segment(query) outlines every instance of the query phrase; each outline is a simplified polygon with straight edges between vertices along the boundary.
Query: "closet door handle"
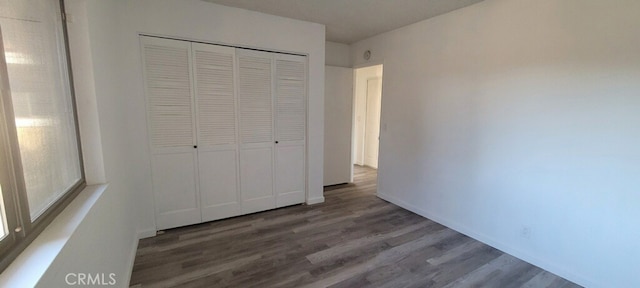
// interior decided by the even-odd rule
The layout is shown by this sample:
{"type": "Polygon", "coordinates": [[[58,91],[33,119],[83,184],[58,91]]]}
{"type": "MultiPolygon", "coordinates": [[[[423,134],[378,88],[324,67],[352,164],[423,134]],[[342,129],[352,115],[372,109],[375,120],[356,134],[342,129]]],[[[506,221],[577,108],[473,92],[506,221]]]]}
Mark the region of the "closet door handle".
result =
{"type": "Polygon", "coordinates": [[[199,146],[195,145],[193,147],[194,149],[198,149],[196,148],[199,146]]]}
{"type": "Polygon", "coordinates": [[[275,144],[278,144],[280,142],[276,141],[275,140],[275,144]]]}

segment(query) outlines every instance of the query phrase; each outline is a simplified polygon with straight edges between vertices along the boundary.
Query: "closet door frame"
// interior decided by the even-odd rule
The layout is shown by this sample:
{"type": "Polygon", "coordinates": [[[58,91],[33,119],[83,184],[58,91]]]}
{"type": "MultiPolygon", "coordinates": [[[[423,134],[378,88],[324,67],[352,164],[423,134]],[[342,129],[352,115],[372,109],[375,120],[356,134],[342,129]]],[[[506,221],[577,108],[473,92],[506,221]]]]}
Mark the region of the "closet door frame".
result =
{"type": "Polygon", "coordinates": [[[293,53],[272,52],[265,49],[260,49],[185,39],[161,35],[139,34],[139,40],[141,44],[141,54],[144,85],[147,128],[151,160],[154,208],[156,219],[156,229],[161,230],[198,223],[220,219],[297,204],[302,204],[309,200],[308,173],[309,169],[308,164],[309,154],[307,140],[309,136],[309,70],[308,55],[293,53]],[[261,55],[265,57],[269,55],[271,62],[271,126],[272,132],[270,145],[271,153],[271,186],[272,204],[255,206],[245,202],[242,184],[242,149],[259,149],[262,145],[253,143],[243,144],[240,133],[242,123],[240,118],[239,87],[240,83],[239,70],[239,55],[244,53],[261,55]],[[188,55],[191,89],[191,102],[193,142],[191,147],[155,148],[152,142],[152,124],[149,109],[149,97],[144,44],[152,42],[165,43],[174,43],[179,46],[188,45],[189,49],[188,55]],[[204,147],[199,141],[199,112],[196,80],[197,74],[195,60],[195,47],[201,45],[212,46],[224,49],[234,49],[233,66],[236,137],[236,143],[214,147],[204,147]],[[304,63],[304,119],[304,139],[302,143],[302,171],[303,194],[302,198],[298,196],[288,200],[287,193],[279,193],[277,180],[278,145],[284,148],[292,145],[278,139],[277,101],[278,83],[276,67],[278,59],[286,59],[290,57],[296,58],[304,63]],[[157,155],[192,154],[194,187],[196,200],[194,209],[199,210],[199,220],[192,222],[180,220],[174,221],[165,219],[171,215],[161,212],[158,202],[164,200],[158,198],[156,178],[158,178],[157,155]],[[237,192],[236,199],[239,203],[239,211],[231,213],[227,212],[213,216],[207,216],[202,202],[201,177],[204,177],[200,171],[200,155],[208,152],[225,151],[235,149],[236,167],[235,181],[237,192]]]}

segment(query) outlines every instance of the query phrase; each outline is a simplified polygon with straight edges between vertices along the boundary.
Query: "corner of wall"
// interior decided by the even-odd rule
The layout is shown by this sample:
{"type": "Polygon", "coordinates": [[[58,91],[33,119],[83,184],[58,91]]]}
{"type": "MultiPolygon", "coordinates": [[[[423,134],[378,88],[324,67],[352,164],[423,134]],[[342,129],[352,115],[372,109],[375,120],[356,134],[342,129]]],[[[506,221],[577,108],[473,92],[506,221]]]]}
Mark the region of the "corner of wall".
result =
{"type": "Polygon", "coordinates": [[[325,44],[325,65],[342,67],[346,67],[348,68],[352,67],[351,54],[350,50],[350,45],[336,42],[326,41],[325,44]]]}
{"type": "Polygon", "coordinates": [[[323,203],[325,202],[325,200],[324,196],[321,197],[309,198],[306,203],[307,205],[311,205],[323,203]]]}
{"type": "Polygon", "coordinates": [[[157,235],[157,231],[155,229],[151,228],[147,228],[147,229],[138,230],[137,234],[137,238],[140,239],[148,238],[153,237],[157,235]]]}

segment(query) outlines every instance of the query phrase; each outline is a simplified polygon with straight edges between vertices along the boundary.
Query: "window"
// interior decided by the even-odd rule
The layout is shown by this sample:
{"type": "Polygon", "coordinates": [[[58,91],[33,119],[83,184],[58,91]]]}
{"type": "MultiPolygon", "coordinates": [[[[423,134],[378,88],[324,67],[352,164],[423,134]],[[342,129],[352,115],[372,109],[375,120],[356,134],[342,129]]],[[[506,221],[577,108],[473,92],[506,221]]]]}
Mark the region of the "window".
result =
{"type": "Polygon", "coordinates": [[[63,18],[63,2],[58,0],[0,0],[0,48],[4,55],[0,60],[0,110],[2,114],[0,121],[0,228],[0,251],[2,258],[0,269],[4,269],[66,205],[84,185],[84,179],[76,119],[75,106],[68,54],[66,28],[63,18]]]}

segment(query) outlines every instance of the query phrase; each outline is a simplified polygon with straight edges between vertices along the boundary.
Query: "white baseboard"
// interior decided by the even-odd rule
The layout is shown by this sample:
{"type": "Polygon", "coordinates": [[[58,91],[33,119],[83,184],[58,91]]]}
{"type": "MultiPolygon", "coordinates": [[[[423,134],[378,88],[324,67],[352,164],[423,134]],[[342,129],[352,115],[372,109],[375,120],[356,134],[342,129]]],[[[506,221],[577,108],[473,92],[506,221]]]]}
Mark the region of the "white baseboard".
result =
{"type": "Polygon", "coordinates": [[[485,235],[477,232],[470,228],[450,220],[442,218],[418,207],[412,204],[408,203],[393,196],[378,192],[377,196],[382,199],[440,224],[458,232],[511,255],[555,274],[585,287],[607,287],[603,285],[596,285],[596,282],[581,275],[569,271],[565,268],[561,267],[554,263],[537,257],[523,251],[510,246],[485,235]]]}
{"type": "Polygon", "coordinates": [[[312,205],[321,203],[325,202],[325,198],[323,196],[321,197],[311,198],[306,201],[307,206],[308,205],[312,205]]]}

